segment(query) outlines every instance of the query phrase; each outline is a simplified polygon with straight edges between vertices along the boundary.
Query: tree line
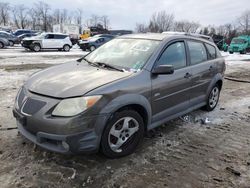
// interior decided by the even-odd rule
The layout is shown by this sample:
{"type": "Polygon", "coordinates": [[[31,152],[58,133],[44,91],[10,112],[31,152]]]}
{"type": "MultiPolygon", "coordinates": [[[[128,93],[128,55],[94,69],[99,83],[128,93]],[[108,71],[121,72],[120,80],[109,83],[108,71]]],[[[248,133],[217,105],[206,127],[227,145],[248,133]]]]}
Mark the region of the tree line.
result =
{"type": "Polygon", "coordinates": [[[137,23],[135,28],[136,32],[142,33],[149,32],[153,32],[160,33],[164,31],[189,32],[187,33],[198,33],[212,36],[217,35],[223,36],[226,40],[230,40],[234,37],[240,35],[250,35],[250,10],[246,10],[236,19],[231,23],[226,23],[222,25],[216,26],[209,25],[207,26],[202,26],[200,23],[192,21],[186,20],[179,20],[181,21],[175,20],[174,14],[169,14],[165,11],[161,11],[157,12],[154,13],[146,24],[144,23],[137,23]]]}
{"type": "Polygon", "coordinates": [[[40,1],[35,3],[30,7],[23,4],[13,5],[7,2],[0,2],[0,26],[13,26],[19,29],[27,29],[47,31],[53,31],[53,25],[58,24],[66,23],[67,24],[76,24],[81,27],[85,27],[96,26],[102,27],[105,29],[110,29],[110,21],[107,15],[102,15],[104,16],[92,15],[90,18],[86,19],[83,18],[83,12],[80,8],[76,10],[72,11],[65,9],[52,9],[50,5],[44,2],[40,1]]]}

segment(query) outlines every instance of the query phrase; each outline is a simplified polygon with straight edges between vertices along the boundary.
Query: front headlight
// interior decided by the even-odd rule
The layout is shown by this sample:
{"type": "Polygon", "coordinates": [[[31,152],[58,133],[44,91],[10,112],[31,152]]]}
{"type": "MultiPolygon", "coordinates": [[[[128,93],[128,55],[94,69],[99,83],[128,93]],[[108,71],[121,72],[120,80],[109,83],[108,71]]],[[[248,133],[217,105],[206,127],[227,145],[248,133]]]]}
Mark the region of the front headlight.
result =
{"type": "Polygon", "coordinates": [[[57,116],[73,116],[78,114],[84,111],[94,105],[101,97],[101,95],[97,95],[95,96],[90,96],[73,98],[65,99],[60,102],[53,111],[52,114],[52,115],[57,116]]]}

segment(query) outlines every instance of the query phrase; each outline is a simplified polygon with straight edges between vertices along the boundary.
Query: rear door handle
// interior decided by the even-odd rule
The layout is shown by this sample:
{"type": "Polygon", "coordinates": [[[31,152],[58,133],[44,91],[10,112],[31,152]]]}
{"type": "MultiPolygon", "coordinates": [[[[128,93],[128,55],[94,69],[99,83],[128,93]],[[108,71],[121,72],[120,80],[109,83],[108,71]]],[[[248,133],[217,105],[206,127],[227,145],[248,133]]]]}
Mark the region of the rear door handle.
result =
{"type": "Polygon", "coordinates": [[[185,78],[189,78],[193,75],[187,72],[184,77],[185,78]]]}

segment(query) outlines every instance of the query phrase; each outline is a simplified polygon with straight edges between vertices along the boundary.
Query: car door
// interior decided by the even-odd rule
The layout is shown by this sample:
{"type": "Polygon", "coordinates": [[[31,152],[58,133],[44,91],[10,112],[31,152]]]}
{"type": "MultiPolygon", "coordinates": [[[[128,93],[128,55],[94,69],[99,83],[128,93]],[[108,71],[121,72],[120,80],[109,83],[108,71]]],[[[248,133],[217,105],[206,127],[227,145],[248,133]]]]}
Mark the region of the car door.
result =
{"type": "Polygon", "coordinates": [[[182,111],[189,107],[189,103],[191,82],[190,79],[192,74],[191,69],[187,64],[186,47],[184,40],[175,41],[168,45],[159,57],[154,66],[155,67],[159,65],[173,65],[174,69],[174,74],[159,75],[155,75],[157,76],[152,75],[152,112],[153,114],[152,123],[159,121],[169,116],[173,115],[182,111]]]}
{"type": "Polygon", "coordinates": [[[53,44],[57,47],[55,48],[63,48],[64,44],[65,44],[65,40],[63,40],[67,37],[65,35],[61,35],[57,34],[56,36],[55,34],[55,41],[54,39],[55,44],[53,44]]]}
{"type": "Polygon", "coordinates": [[[216,66],[215,68],[216,49],[211,45],[210,45],[206,47],[204,43],[199,41],[192,40],[188,40],[187,42],[189,55],[190,59],[190,66],[192,69],[192,73],[193,75],[191,79],[192,83],[192,89],[190,97],[190,101],[191,105],[201,104],[199,103],[204,102],[205,102],[206,98],[206,93],[210,83],[215,74],[216,66]],[[207,48],[209,48],[211,53],[207,53],[207,48]]]}
{"type": "Polygon", "coordinates": [[[43,40],[43,48],[57,48],[56,45],[54,34],[47,34],[43,40]]]}

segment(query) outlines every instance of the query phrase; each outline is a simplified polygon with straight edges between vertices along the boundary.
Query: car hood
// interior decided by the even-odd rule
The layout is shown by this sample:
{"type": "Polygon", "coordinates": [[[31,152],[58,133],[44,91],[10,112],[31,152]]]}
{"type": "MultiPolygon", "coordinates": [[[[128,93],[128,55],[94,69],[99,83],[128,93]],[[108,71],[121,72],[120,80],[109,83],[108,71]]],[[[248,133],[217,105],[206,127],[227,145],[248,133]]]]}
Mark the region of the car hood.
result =
{"type": "Polygon", "coordinates": [[[60,65],[54,66],[36,73],[29,78],[25,84],[25,87],[30,91],[39,94],[59,98],[65,98],[72,97],[81,96],[94,89],[117,80],[127,77],[133,73],[129,72],[122,72],[105,69],[91,66],[84,62],[80,63],[76,62],[67,63],[60,65]]]}
{"type": "Polygon", "coordinates": [[[22,39],[24,40],[43,40],[38,37],[34,36],[32,37],[26,37],[22,39]]]}

